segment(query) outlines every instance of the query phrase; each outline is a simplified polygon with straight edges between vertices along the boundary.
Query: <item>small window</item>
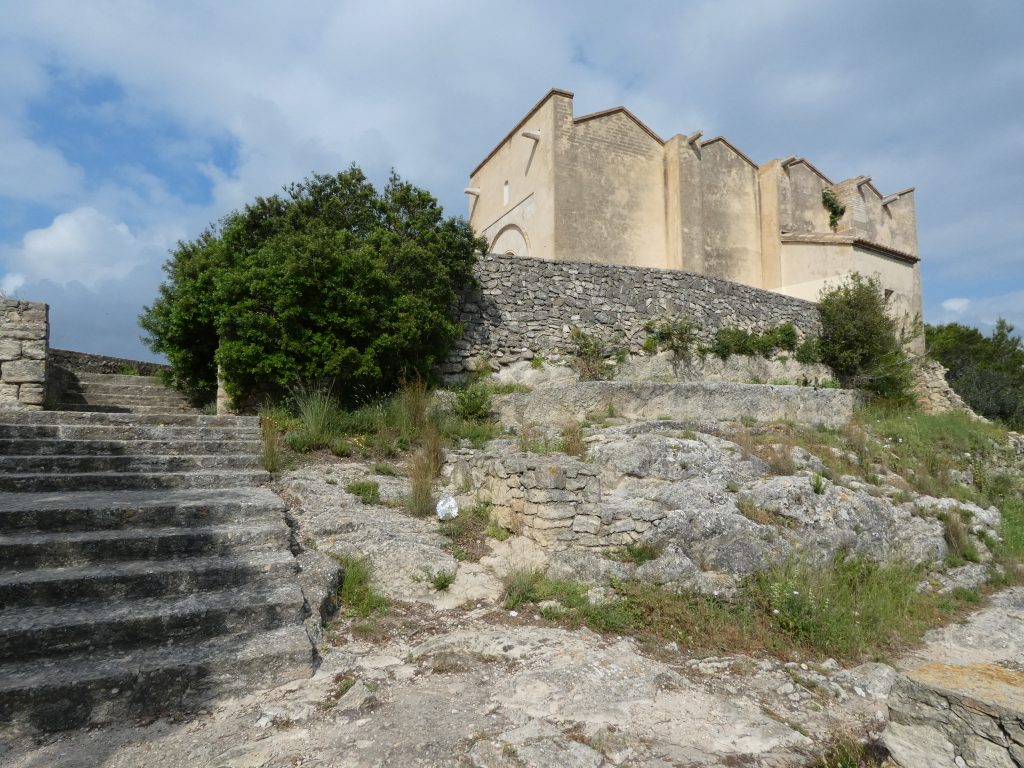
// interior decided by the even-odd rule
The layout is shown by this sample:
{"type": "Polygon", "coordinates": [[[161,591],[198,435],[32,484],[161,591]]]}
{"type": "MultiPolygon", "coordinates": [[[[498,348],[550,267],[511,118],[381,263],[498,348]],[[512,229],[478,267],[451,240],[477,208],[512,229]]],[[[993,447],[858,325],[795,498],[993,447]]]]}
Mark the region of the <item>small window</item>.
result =
{"type": "Polygon", "coordinates": [[[506,180],[503,187],[503,205],[508,205],[510,200],[510,186],[508,181],[506,180]]]}
{"type": "Polygon", "coordinates": [[[884,297],[887,302],[890,299],[894,292],[892,289],[884,289],[884,297]]]}

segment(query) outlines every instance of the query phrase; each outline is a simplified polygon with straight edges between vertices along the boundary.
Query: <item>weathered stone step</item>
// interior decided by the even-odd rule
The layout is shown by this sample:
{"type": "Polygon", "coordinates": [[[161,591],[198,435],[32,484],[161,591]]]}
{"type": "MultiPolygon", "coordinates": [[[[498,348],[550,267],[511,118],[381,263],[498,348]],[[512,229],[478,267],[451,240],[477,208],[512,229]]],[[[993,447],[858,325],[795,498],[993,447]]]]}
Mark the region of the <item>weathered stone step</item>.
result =
{"type": "Polygon", "coordinates": [[[25,424],[15,425],[0,424],[0,439],[20,440],[41,439],[92,440],[260,440],[259,428],[249,426],[229,427],[173,426],[116,424],[80,424],[64,425],[54,424],[32,425],[25,424]]]}
{"type": "Polygon", "coordinates": [[[290,624],[300,624],[305,617],[303,596],[297,582],[266,582],[210,592],[201,592],[180,596],[151,597],[133,600],[100,600],[62,606],[44,606],[4,612],[0,617],[0,663],[19,660],[28,661],[41,655],[56,655],[115,648],[132,645],[174,642],[194,635],[207,636],[219,634],[270,630],[290,624]]]}
{"type": "Polygon", "coordinates": [[[172,710],[188,710],[214,695],[223,695],[260,687],[268,687],[312,675],[316,658],[303,626],[299,625],[264,633],[222,636],[200,641],[125,651],[85,654],[38,661],[32,664],[16,663],[0,665],[0,722],[11,722],[15,728],[53,731],[120,720],[132,721],[172,710]]]}
{"type": "Polygon", "coordinates": [[[282,550],[288,545],[287,524],[281,519],[273,522],[241,523],[183,528],[174,527],[70,532],[31,532],[0,535],[0,572],[39,568],[82,566],[106,560],[120,560],[163,559],[188,556],[205,557],[240,554],[263,548],[282,550]]]}
{"type": "Polygon", "coordinates": [[[11,608],[30,606],[60,606],[86,600],[110,599],[125,600],[162,595],[182,595],[280,579],[295,574],[297,570],[296,560],[287,550],[252,553],[244,557],[222,556],[207,558],[193,557],[164,560],[149,560],[114,562],[90,565],[9,572],[0,571],[0,605],[8,612],[11,608]]]}
{"type": "Polygon", "coordinates": [[[73,473],[77,474],[107,472],[126,473],[130,472],[157,473],[169,472],[174,473],[208,469],[254,469],[259,467],[259,455],[253,454],[166,455],[45,455],[39,456],[17,455],[0,455],[0,473],[21,474],[73,473]]]}
{"type": "Polygon", "coordinates": [[[119,414],[123,413],[138,414],[170,414],[196,412],[190,406],[181,404],[162,405],[127,405],[78,403],[60,402],[57,407],[58,411],[69,412],[107,413],[119,414]]]}
{"type": "Polygon", "coordinates": [[[128,395],[140,394],[161,393],[171,394],[176,396],[183,397],[183,393],[159,383],[144,382],[136,384],[112,384],[108,382],[69,382],[65,387],[64,392],[86,393],[90,394],[121,393],[128,395]]]}
{"type": "Polygon", "coordinates": [[[227,489],[192,489],[55,493],[10,493],[0,495],[0,529],[1,533],[60,531],[105,530],[143,527],[206,526],[236,523],[278,522],[283,519],[285,508],[284,502],[267,488],[241,488],[227,489]]]}
{"type": "Polygon", "coordinates": [[[0,411],[0,425],[120,425],[143,426],[187,426],[211,428],[259,428],[259,416],[217,416],[198,414],[153,414],[109,413],[57,411],[0,411]]]}
{"type": "Polygon", "coordinates": [[[81,384],[90,384],[94,383],[112,385],[141,385],[164,386],[162,379],[156,376],[151,376],[124,374],[110,374],[83,372],[72,372],[70,381],[76,381],[81,384]]]}
{"type": "Polygon", "coordinates": [[[115,490],[139,490],[163,488],[212,488],[241,487],[260,484],[267,481],[271,475],[263,470],[245,469],[233,469],[166,472],[103,472],[66,474],[62,473],[46,473],[0,474],[0,491],[11,492],[86,491],[115,490]]]}
{"type": "Polygon", "coordinates": [[[88,393],[65,391],[62,397],[62,402],[83,404],[135,406],[140,405],[178,405],[190,407],[188,400],[182,396],[166,391],[156,390],[149,392],[130,394],[118,392],[88,393]]]}
{"type": "Polygon", "coordinates": [[[172,455],[227,454],[245,454],[258,455],[262,449],[262,443],[256,440],[221,439],[171,440],[98,440],[48,439],[28,438],[18,439],[0,438],[0,456],[36,456],[79,455],[108,456],[154,454],[172,455]]]}

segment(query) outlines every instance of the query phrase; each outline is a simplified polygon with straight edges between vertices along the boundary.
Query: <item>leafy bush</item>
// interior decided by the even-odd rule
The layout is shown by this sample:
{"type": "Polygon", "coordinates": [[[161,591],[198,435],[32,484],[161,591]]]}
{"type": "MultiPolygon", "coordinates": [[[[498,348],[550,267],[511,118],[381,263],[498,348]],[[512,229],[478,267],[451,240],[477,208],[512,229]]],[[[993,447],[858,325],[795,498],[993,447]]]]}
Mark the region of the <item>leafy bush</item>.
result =
{"type": "Polygon", "coordinates": [[[750,332],[737,327],[724,327],[719,329],[712,344],[708,350],[723,360],[727,360],[732,355],[760,356],[768,358],[780,350],[793,351],[797,349],[798,335],[794,325],[787,322],[761,333],[750,332]]]}
{"type": "Polygon", "coordinates": [[[611,359],[624,356],[621,346],[605,341],[594,335],[588,333],[576,326],[572,326],[570,330],[570,341],[574,349],[574,365],[582,380],[602,380],[610,378],[614,372],[614,364],[611,359]]]}
{"type": "Polygon", "coordinates": [[[396,388],[404,376],[430,376],[461,330],[451,311],[460,289],[471,281],[475,251],[483,246],[462,219],[446,219],[433,196],[393,176],[380,194],[356,166],[334,176],[317,175],[286,187],[284,195],[261,198],[228,216],[193,242],[179,244],[164,267],[167,277],[156,300],[139,317],[149,348],[168,357],[176,385],[212,396],[219,365],[228,393],[236,400],[265,392],[277,395],[300,382],[332,377],[346,400],[396,388]]]}
{"type": "Polygon", "coordinates": [[[814,336],[808,336],[804,340],[797,348],[795,354],[795,358],[799,363],[807,365],[812,365],[820,362],[820,343],[818,338],[814,336]]]}
{"type": "Polygon", "coordinates": [[[905,340],[900,338],[895,319],[888,314],[888,302],[876,277],[865,278],[855,272],[845,283],[822,292],[819,302],[822,326],[819,346],[821,362],[831,367],[843,385],[862,389],[894,403],[913,402],[913,377],[911,363],[903,347],[905,340]]]}
{"type": "Polygon", "coordinates": [[[456,413],[462,418],[469,420],[482,420],[488,418],[491,408],[491,393],[482,383],[474,382],[457,392],[455,400],[456,413]]]}
{"type": "Polygon", "coordinates": [[[701,327],[698,323],[683,319],[666,318],[658,321],[648,321],[643,328],[649,334],[643,343],[645,351],[652,352],[662,349],[671,351],[677,360],[689,361],[694,347],[697,341],[697,333],[701,327]]]}

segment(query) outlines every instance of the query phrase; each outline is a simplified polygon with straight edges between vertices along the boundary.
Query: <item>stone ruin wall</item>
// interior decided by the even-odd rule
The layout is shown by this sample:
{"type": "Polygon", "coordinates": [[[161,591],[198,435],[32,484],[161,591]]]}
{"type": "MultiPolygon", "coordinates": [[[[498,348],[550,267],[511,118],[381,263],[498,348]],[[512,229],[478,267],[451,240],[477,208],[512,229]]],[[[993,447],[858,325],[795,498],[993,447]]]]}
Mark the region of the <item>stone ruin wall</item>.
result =
{"type": "Polygon", "coordinates": [[[441,370],[451,380],[475,369],[482,359],[501,366],[540,355],[547,360],[564,360],[574,353],[569,336],[572,325],[603,339],[620,341],[630,354],[640,354],[646,334],[642,327],[650,320],[685,317],[700,324],[699,340],[709,344],[720,327],[732,326],[758,332],[791,321],[803,335],[820,333],[818,305],[791,297],[703,275],[679,271],[576,262],[546,261],[533,258],[490,254],[479,258],[475,273],[480,286],[464,295],[459,315],[466,329],[441,370]]]}
{"type": "Polygon", "coordinates": [[[0,298],[0,409],[18,409],[41,410],[46,399],[47,357],[49,334],[48,305],[42,303],[0,298]]]}
{"type": "Polygon", "coordinates": [[[559,550],[570,546],[603,549],[618,548],[652,536],[666,515],[664,511],[636,506],[626,506],[603,503],[599,470],[596,466],[564,456],[550,456],[527,454],[495,454],[453,453],[444,472],[455,486],[473,488],[477,500],[492,505],[492,513],[498,523],[544,547],[559,550]]]}

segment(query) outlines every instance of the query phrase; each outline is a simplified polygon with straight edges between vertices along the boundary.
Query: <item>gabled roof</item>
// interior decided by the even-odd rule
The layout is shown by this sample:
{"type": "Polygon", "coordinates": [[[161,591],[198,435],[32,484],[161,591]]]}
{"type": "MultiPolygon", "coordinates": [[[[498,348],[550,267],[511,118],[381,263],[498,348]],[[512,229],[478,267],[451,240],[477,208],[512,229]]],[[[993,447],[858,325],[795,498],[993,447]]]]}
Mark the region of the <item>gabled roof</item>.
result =
{"type": "Polygon", "coordinates": [[[556,88],[552,88],[549,92],[536,103],[526,114],[471,172],[470,177],[476,174],[498,151],[506,142],[513,138],[538,109],[546,103],[553,95],[559,95],[573,99],[574,93],[556,88]]]}
{"type": "Polygon", "coordinates": [[[835,183],[812,164],[804,158],[799,157],[791,164],[795,165],[803,164],[810,170],[824,181],[830,186],[835,183]]]}
{"type": "Polygon", "coordinates": [[[733,153],[737,155],[749,164],[754,170],[758,169],[758,165],[753,161],[744,153],[737,148],[730,142],[722,136],[718,136],[705,141],[700,142],[701,149],[703,148],[716,143],[721,143],[730,149],[733,153]]]}
{"type": "Polygon", "coordinates": [[[623,114],[631,120],[660,145],[664,145],[665,142],[652,130],[631,112],[623,106],[613,108],[604,110],[579,117],[574,119],[574,124],[578,124],[596,119],[598,119],[619,113],[623,114]]]}

